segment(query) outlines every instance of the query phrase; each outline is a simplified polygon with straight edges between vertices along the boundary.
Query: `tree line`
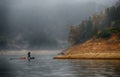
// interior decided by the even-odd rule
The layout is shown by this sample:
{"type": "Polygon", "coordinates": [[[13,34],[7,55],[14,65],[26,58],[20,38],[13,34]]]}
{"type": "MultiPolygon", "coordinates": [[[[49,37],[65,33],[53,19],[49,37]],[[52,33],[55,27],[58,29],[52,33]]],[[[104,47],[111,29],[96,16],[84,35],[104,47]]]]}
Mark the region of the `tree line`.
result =
{"type": "MultiPolygon", "coordinates": [[[[120,28],[120,1],[119,1],[116,3],[117,4],[109,8],[107,8],[103,11],[99,13],[96,13],[91,16],[89,16],[89,18],[85,20],[82,21],[79,25],[71,26],[70,28],[69,37],[68,41],[73,45],[75,44],[79,44],[84,42],[91,38],[99,33],[103,30],[108,29],[119,31],[120,30],[115,30],[120,28]],[[115,29],[110,29],[113,28],[115,29]]],[[[102,35],[103,36],[107,36],[106,32],[105,31],[101,33],[102,35]]]]}

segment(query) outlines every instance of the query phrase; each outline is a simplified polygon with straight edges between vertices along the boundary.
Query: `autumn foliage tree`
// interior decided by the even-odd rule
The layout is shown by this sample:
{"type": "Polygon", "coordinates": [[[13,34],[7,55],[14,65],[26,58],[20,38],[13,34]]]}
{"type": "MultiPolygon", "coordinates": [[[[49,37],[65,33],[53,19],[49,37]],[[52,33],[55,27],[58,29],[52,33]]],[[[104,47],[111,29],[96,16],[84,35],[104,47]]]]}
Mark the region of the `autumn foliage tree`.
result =
{"type": "MultiPolygon", "coordinates": [[[[118,0],[118,1],[115,6],[109,7],[111,8],[106,8],[105,10],[98,14],[95,14],[91,16],[86,20],[83,20],[80,24],[75,26],[71,26],[69,36],[69,41],[72,45],[82,43],[86,41],[102,31],[102,30],[110,28],[116,28],[114,29],[120,28],[120,1],[118,0]]],[[[109,33],[110,32],[106,33],[108,31],[105,31],[100,34],[105,35],[109,33]]]]}

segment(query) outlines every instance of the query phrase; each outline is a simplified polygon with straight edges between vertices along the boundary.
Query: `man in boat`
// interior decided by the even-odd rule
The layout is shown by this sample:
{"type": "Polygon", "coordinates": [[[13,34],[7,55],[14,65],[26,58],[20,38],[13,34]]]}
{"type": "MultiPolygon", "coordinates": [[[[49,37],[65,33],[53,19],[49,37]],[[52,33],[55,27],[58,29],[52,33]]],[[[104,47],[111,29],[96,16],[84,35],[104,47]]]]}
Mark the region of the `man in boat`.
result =
{"type": "Polygon", "coordinates": [[[28,61],[30,61],[31,57],[31,53],[29,51],[28,53],[28,61]]]}

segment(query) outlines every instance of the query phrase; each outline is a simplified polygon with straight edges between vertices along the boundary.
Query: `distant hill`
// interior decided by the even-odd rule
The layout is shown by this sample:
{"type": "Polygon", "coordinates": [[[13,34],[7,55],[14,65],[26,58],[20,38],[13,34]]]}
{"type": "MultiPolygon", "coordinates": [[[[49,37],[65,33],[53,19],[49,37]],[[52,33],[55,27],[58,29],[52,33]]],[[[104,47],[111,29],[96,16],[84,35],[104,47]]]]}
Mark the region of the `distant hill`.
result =
{"type": "Polygon", "coordinates": [[[72,59],[91,59],[89,58],[94,59],[116,59],[120,58],[120,53],[119,55],[120,51],[120,31],[117,29],[110,29],[108,30],[105,31],[107,32],[103,31],[102,31],[98,34],[89,40],[82,44],[80,44],[74,45],[70,47],[64,51],[63,50],[62,54],[59,55],[54,58],[61,59],[65,59],[63,58],[72,59]],[[118,30],[119,32],[116,31],[118,30]],[[110,30],[110,34],[109,32],[110,30]],[[112,31],[114,32],[111,32],[112,31]]]}
{"type": "Polygon", "coordinates": [[[120,1],[118,1],[118,3],[116,5],[109,8],[106,8],[105,11],[102,12],[98,14],[95,14],[91,16],[86,20],[83,20],[80,25],[75,26],[71,26],[69,38],[69,42],[71,43],[71,46],[64,51],[62,52],[54,58],[63,59],[65,58],[70,59],[120,59],[120,1]]]}
{"type": "MultiPolygon", "coordinates": [[[[120,6],[119,2],[120,4],[119,0],[118,3],[115,5],[111,7],[107,8],[104,10],[98,13],[94,13],[94,14],[88,17],[88,19],[83,19],[83,21],[78,25],[74,25],[70,27],[69,35],[69,39],[68,39],[72,46],[73,45],[80,44],[85,42],[90,39],[96,35],[96,33],[98,33],[104,30],[112,28],[120,28],[120,6]]],[[[100,35],[100,36],[104,36],[105,35],[103,32],[104,35],[100,35]]],[[[109,35],[109,32],[108,33],[109,35]]]]}
{"type": "Polygon", "coordinates": [[[119,29],[111,28],[113,29],[109,29],[105,31],[102,31],[95,36],[89,40],[82,44],[80,44],[73,46],[69,48],[68,49],[69,53],[65,53],[68,54],[75,54],[87,52],[109,52],[113,51],[111,52],[115,51],[119,51],[120,53],[120,29],[119,29]]]}

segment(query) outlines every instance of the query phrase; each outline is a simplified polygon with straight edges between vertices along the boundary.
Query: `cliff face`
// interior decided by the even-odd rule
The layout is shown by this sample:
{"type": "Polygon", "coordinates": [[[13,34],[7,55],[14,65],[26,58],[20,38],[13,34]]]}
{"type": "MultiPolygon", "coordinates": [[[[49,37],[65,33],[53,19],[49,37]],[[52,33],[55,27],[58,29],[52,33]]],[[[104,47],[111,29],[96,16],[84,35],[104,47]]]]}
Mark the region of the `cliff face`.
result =
{"type": "Polygon", "coordinates": [[[102,59],[100,58],[105,59],[109,59],[113,58],[111,59],[118,58],[116,59],[120,58],[120,53],[119,55],[120,51],[120,41],[119,34],[112,34],[111,37],[107,38],[108,39],[101,38],[97,38],[95,37],[89,40],[82,44],[75,45],[70,47],[64,52],[63,51],[64,55],[62,54],[63,55],[58,55],[54,58],[63,59],[65,58],[70,59],[77,59],[75,58],[80,59],[85,59],[94,58],[94,59],[98,58],[102,59]]]}

